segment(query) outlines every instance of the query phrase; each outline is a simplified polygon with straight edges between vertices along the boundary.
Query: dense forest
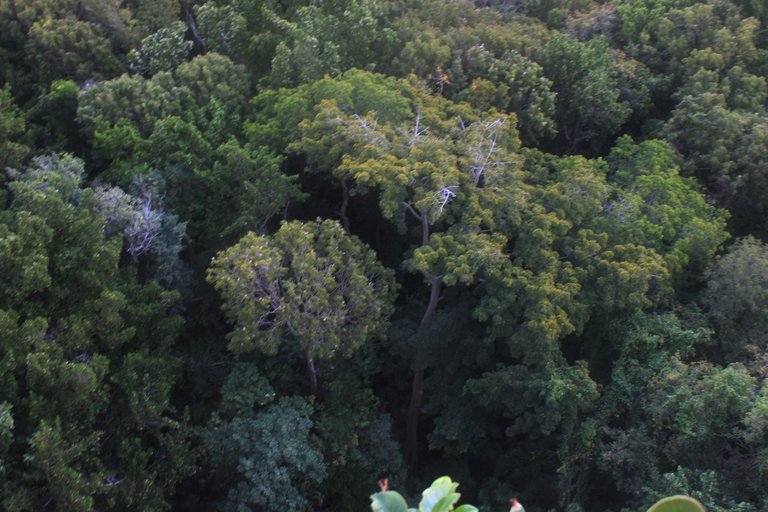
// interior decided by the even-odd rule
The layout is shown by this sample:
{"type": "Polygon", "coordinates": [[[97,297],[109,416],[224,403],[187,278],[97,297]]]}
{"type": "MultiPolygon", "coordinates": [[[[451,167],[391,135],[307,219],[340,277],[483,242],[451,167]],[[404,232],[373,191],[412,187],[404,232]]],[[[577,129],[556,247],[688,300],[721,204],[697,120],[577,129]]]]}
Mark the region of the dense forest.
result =
{"type": "Polygon", "coordinates": [[[461,484],[462,499],[487,512],[505,510],[516,495],[529,511],[639,511],[665,495],[688,493],[712,512],[768,511],[768,3],[760,0],[0,0],[0,509],[11,511],[362,511],[383,477],[412,503],[437,476],[449,475],[461,484]]]}

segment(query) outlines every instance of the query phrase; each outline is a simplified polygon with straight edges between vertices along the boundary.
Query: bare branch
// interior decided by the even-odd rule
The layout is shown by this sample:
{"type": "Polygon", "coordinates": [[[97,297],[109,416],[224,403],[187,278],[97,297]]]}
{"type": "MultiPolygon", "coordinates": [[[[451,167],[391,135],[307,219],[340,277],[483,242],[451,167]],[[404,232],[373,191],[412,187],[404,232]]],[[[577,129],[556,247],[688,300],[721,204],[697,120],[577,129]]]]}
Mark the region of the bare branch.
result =
{"type": "Polygon", "coordinates": [[[355,114],[351,117],[357,120],[362,128],[366,130],[366,131],[370,129],[370,127],[369,126],[361,116],[357,114],[355,114]]]}
{"type": "Polygon", "coordinates": [[[489,123],[481,123],[485,133],[473,146],[470,151],[475,155],[475,165],[470,166],[470,172],[475,186],[479,185],[481,177],[486,173],[490,167],[495,167],[508,164],[510,162],[491,162],[496,149],[497,139],[497,134],[494,130],[506,123],[501,119],[497,119],[489,123]],[[490,141],[490,145],[486,152],[484,147],[489,135],[491,136],[490,141]]]}
{"type": "Polygon", "coordinates": [[[422,130],[419,129],[420,125],[420,111],[416,109],[416,114],[417,114],[415,122],[414,130],[408,146],[413,146],[417,138],[428,131],[429,127],[425,128],[422,130]]]}
{"type": "MultiPolygon", "coordinates": [[[[374,144],[380,148],[386,150],[388,149],[388,144],[386,139],[383,135],[376,131],[377,125],[378,117],[374,118],[373,125],[370,125],[362,116],[355,114],[350,117],[358,121],[360,128],[362,128],[365,134],[363,138],[370,143],[374,144]]],[[[338,119],[342,124],[347,125],[342,119],[338,119]]]]}
{"type": "Polygon", "coordinates": [[[497,138],[496,134],[494,134],[492,141],[491,146],[485,159],[486,163],[489,161],[493,153],[496,144],[497,138]]]}
{"type": "Polygon", "coordinates": [[[453,198],[457,195],[452,191],[459,188],[456,184],[452,186],[445,187],[438,192],[439,209],[442,213],[444,206],[453,198]]]}

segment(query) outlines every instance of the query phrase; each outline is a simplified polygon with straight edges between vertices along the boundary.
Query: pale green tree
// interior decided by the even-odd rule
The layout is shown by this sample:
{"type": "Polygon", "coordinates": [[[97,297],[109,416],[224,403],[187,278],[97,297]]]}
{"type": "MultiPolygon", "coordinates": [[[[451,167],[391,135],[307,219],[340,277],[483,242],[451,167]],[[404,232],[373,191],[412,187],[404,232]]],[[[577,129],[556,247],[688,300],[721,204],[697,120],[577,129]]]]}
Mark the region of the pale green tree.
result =
{"type": "Polygon", "coordinates": [[[236,353],[259,350],[267,354],[275,354],[283,343],[292,343],[304,354],[311,391],[318,394],[318,380],[315,359],[326,359],[338,356],[348,357],[367,341],[383,335],[391,312],[394,293],[393,273],[378,262],[374,253],[355,237],[346,234],[338,222],[318,221],[305,223],[287,222],[272,236],[248,233],[237,243],[214,258],[208,271],[208,280],[221,293],[224,300],[224,309],[234,324],[234,329],[229,335],[229,348],[236,353]]]}

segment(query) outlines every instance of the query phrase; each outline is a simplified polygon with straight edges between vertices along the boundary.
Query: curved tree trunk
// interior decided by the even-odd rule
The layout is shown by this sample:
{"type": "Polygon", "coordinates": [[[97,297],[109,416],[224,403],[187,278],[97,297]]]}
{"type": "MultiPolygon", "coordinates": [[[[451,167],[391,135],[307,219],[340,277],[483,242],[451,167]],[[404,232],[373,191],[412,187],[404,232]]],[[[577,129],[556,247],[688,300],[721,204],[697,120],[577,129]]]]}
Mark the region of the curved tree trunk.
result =
{"type": "MultiPolygon", "coordinates": [[[[414,373],[412,384],[412,389],[407,419],[406,428],[405,458],[407,465],[411,468],[415,468],[418,462],[418,426],[423,393],[424,369],[421,364],[418,357],[418,346],[415,364],[413,369],[414,373]]],[[[442,276],[436,276],[432,278],[430,289],[430,300],[427,308],[420,322],[420,328],[423,328],[431,322],[434,317],[437,310],[442,282],[443,280],[442,276]]]]}

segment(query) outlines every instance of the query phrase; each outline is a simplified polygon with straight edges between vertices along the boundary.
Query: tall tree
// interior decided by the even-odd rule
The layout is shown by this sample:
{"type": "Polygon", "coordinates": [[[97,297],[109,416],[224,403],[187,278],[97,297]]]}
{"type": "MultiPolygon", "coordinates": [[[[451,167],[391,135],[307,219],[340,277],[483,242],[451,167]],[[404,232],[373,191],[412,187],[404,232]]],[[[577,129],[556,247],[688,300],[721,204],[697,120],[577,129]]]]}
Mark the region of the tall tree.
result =
{"type": "MultiPolygon", "coordinates": [[[[333,103],[320,104],[314,127],[332,124],[351,127],[343,132],[350,151],[344,152],[339,167],[332,172],[352,180],[358,186],[377,187],[382,214],[404,232],[409,219],[415,221],[419,234],[417,245],[403,263],[406,269],[422,275],[429,290],[429,299],[420,321],[422,328],[430,324],[437,310],[443,285],[470,284],[483,268],[503,258],[504,238],[483,231],[495,224],[494,208],[515,210],[519,205],[515,171],[517,159],[512,153],[518,144],[513,117],[502,116],[464,126],[460,116],[452,117],[448,102],[431,98],[413,89],[415,115],[409,125],[375,123],[373,111],[364,116],[344,113],[333,103]]],[[[415,464],[418,434],[417,430],[423,393],[424,365],[420,348],[416,347],[412,369],[414,373],[407,423],[406,452],[409,463],[415,464]]],[[[324,131],[308,129],[301,144],[305,147],[316,147],[325,140],[339,141],[339,131],[333,139],[312,140],[324,131]]],[[[468,123],[474,114],[464,111],[468,123]]]]}
{"type": "Polygon", "coordinates": [[[374,253],[355,237],[346,234],[338,223],[332,221],[294,222],[286,223],[272,236],[249,233],[236,244],[215,257],[208,272],[208,280],[223,294],[224,308],[236,327],[229,336],[231,350],[239,354],[257,349],[267,354],[275,354],[282,343],[293,342],[304,355],[311,392],[315,394],[319,392],[318,378],[315,360],[350,355],[368,340],[383,335],[391,311],[395,288],[391,272],[377,261],[374,253]]]}

